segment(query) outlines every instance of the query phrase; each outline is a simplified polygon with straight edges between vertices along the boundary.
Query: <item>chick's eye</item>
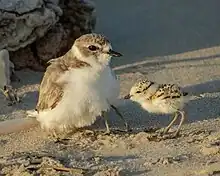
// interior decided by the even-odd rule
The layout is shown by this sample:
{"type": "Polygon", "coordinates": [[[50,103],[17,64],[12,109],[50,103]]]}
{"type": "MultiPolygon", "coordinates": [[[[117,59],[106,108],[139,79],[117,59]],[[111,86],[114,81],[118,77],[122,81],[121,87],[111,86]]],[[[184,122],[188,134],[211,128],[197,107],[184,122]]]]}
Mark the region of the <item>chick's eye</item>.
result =
{"type": "Polygon", "coordinates": [[[91,45],[87,48],[89,48],[89,50],[94,51],[98,49],[99,48],[93,45],[91,45]]]}
{"type": "Polygon", "coordinates": [[[141,91],[137,91],[136,93],[141,93],[141,91]]]}

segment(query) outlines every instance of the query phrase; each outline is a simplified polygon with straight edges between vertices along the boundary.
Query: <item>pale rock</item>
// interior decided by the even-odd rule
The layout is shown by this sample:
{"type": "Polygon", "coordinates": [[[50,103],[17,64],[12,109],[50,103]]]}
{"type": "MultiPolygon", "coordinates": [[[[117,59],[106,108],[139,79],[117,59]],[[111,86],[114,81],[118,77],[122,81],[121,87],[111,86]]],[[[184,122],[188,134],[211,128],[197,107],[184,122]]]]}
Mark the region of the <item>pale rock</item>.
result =
{"type": "Polygon", "coordinates": [[[29,11],[31,11],[37,8],[40,8],[43,4],[43,0],[1,0],[0,3],[0,5],[1,9],[9,12],[15,12],[19,14],[21,14],[25,13],[29,11]]]}
{"type": "Polygon", "coordinates": [[[76,38],[77,38],[83,34],[92,32],[94,30],[96,22],[95,9],[93,2],[89,0],[84,1],[76,0],[67,1],[63,0],[0,0],[0,49],[7,49],[10,53],[11,60],[15,65],[15,69],[19,69],[28,68],[39,71],[43,71],[47,66],[47,61],[65,54],[71,47],[76,38]]]}
{"type": "Polygon", "coordinates": [[[10,51],[15,51],[28,45],[32,43],[37,39],[43,37],[46,33],[59,19],[58,15],[62,14],[59,6],[50,9],[51,6],[46,7],[43,0],[0,0],[0,7],[1,8],[0,15],[0,25],[2,26],[0,29],[0,49],[6,48],[10,51]]]}
{"type": "Polygon", "coordinates": [[[10,78],[12,73],[14,69],[14,65],[9,59],[9,52],[5,49],[4,49],[0,51],[0,88],[3,88],[3,86],[8,85],[10,85],[11,81],[10,78]]]}

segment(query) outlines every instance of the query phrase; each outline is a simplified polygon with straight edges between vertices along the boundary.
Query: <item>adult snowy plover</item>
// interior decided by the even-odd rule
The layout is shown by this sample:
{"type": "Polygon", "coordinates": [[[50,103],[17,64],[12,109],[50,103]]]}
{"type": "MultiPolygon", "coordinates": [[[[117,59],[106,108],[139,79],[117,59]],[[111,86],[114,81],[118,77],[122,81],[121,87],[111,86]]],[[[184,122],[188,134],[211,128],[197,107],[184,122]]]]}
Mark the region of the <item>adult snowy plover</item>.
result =
{"type": "MultiPolygon", "coordinates": [[[[112,107],[120,117],[124,120],[124,119],[113,104],[115,104],[120,91],[119,84],[112,72],[112,70],[109,65],[112,56],[118,57],[122,56],[120,53],[113,51],[110,42],[102,35],[93,33],[91,34],[86,34],[76,39],[72,47],[64,56],[51,60],[49,65],[45,73],[40,86],[38,104],[37,102],[36,111],[37,119],[40,123],[42,128],[53,133],[55,135],[59,132],[66,132],[73,129],[88,126],[94,123],[97,117],[101,115],[105,117],[106,131],[108,133],[110,132],[105,113],[112,107]]],[[[126,122],[124,121],[126,127],[128,127],[126,122]]]]}
{"type": "Polygon", "coordinates": [[[168,114],[174,114],[174,118],[173,119],[168,126],[164,129],[163,133],[166,134],[177,119],[180,114],[181,116],[181,120],[178,127],[176,133],[175,131],[174,136],[178,135],[181,127],[185,119],[185,113],[183,109],[186,103],[190,100],[191,100],[191,96],[188,93],[183,91],[180,87],[175,84],[158,84],[154,82],[147,80],[143,80],[139,82],[135,84],[134,84],[130,91],[130,94],[129,94],[123,98],[127,99],[131,99],[133,101],[137,102],[141,105],[143,109],[147,110],[149,113],[168,114]]]}

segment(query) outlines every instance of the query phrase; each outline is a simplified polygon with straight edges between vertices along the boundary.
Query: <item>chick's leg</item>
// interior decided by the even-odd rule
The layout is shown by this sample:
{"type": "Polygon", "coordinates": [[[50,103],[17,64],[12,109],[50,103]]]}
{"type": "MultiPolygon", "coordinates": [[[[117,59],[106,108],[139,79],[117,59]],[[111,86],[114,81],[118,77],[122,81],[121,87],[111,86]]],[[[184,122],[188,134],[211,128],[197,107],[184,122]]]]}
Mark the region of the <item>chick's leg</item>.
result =
{"type": "Polygon", "coordinates": [[[182,125],[185,120],[185,112],[183,111],[179,111],[179,112],[181,115],[181,120],[178,127],[176,133],[175,131],[174,136],[178,136],[182,125]]]}
{"type": "Polygon", "coordinates": [[[173,119],[168,126],[164,129],[163,134],[166,134],[174,123],[177,119],[179,114],[178,113],[177,111],[174,115],[173,119]]]}
{"type": "Polygon", "coordinates": [[[110,134],[111,131],[110,130],[107,118],[109,118],[107,116],[107,112],[102,112],[102,115],[104,119],[105,127],[106,125],[106,130],[104,134],[107,134],[105,135],[110,134]]]}

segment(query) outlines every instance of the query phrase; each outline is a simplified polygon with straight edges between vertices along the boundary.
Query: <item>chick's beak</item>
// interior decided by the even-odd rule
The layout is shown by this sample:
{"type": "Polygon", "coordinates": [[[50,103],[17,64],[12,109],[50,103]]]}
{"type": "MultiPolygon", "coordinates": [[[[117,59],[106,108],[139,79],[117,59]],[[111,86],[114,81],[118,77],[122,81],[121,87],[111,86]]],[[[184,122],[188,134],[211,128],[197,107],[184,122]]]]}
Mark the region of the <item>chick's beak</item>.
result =
{"type": "Polygon", "coordinates": [[[122,54],[117,52],[110,49],[107,53],[108,54],[115,57],[121,57],[122,55],[122,54]]]}
{"type": "Polygon", "coordinates": [[[125,96],[124,99],[130,99],[132,96],[129,94],[125,96]]]}

